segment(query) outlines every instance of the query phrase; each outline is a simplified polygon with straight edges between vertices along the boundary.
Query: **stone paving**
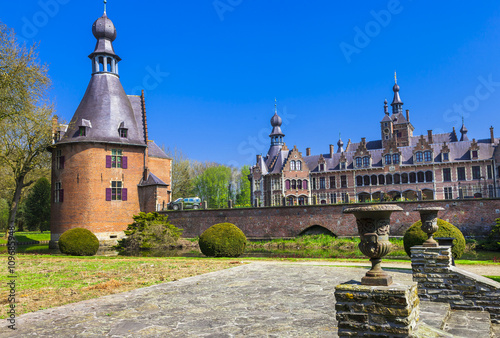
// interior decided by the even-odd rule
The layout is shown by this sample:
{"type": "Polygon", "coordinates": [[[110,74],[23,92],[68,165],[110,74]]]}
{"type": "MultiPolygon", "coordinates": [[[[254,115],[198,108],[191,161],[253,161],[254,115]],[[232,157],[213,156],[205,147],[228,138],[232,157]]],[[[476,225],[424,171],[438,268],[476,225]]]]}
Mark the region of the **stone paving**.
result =
{"type": "MultiPolygon", "coordinates": [[[[279,263],[254,262],[246,265],[149,287],[27,314],[18,318],[18,330],[14,332],[5,328],[0,329],[0,337],[149,337],[267,337],[337,337],[337,324],[335,318],[335,308],[334,289],[337,284],[351,280],[359,280],[366,273],[366,268],[355,268],[279,263]]],[[[391,271],[395,280],[411,280],[410,271],[391,271]]]]}

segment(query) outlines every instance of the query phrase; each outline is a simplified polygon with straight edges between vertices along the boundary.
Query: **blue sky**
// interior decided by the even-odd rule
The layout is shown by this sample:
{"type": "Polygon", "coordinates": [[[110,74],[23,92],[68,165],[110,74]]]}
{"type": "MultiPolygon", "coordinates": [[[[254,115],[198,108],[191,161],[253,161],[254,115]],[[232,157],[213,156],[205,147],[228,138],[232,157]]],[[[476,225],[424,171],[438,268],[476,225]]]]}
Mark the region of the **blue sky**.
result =
{"type": "MultiPolygon", "coordinates": [[[[401,98],[415,128],[415,134],[426,134],[429,128],[437,132],[451,131],[453,125],[459,130],[463,114],[470,138],[488,138],[491,124],[500,132],[500,1],[419,1],[415,0],[365,1],[313,1],[238,0],[128,1],[108,0],[107,13],[117,28],[118,36],[114,43],[115,52],[122,58],[120,65],[121,81],[127,93],[134,94],[145,88],[150,137],[158,144],[181,149],[189,158],[239,166],[254,163],[256,154],[265,154],[269,146],[270,121],[276,97],[287,145],[296,145],[303,153],[310,146],[313,154],[328,153],[328,145],[337,143],[340,131],[343,140],[380,139],[379,121],[383,118],[383,100],[393,98],[394,71],[397,71],[401,98]]],[[[4,1],[0,3],[0,20],[16,31],[22,41],[39,43],[40,59],[49,65],[53,86],[51,93],[57,105],[57,114],[70,121],[84,93],[91,75],[91,62],[87,57],[93,50],[96,41],[91,32],[92,23],[103,13],[103,1],[43,0],[22,2],[4,1]]]]}

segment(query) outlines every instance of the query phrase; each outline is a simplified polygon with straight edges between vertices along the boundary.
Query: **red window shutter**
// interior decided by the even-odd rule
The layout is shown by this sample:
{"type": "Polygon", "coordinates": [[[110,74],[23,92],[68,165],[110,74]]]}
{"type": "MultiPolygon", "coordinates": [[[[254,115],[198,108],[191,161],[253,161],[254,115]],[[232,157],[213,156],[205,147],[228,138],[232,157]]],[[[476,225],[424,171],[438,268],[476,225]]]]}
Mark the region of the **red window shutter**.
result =
{"type": "Polygon", "coordinates": [[[123,188],[122,191],[122,201],[127,201],[127,188],[123,188]]]}
{"type": "Polygon", "coordinates": [[[127,169],[128,165],[128,161],[126,156],[122,156],[122,169],[127,169]]]}
{"type": "Polygon", "coordinates": [[[62,155],[60,158],[60,169],[64,169],[65,159],[64,155],[63,157],[62,155]]]}
{"type": "Polygon", "coordinates": [[[106,168],[111,168],[112,157],[110,155],[106,155],[106,168]]]}
{"type": "Polygon", "coordinates": [[[63,202],[64,200],[64,191],[65,190],[61,189],[59,191],[59,202],[63,202]]]}
{"type": "Polygon", "coordinates": [[[288,179],[285,183],[285,185],[286,189],[290,189],[290,182],[288,179]]]}
{"type": "Polygon", "coordinates": [[[110,188],[106,188],[106,201],[111,201],[112,197],[112,189],[110,188]]]}

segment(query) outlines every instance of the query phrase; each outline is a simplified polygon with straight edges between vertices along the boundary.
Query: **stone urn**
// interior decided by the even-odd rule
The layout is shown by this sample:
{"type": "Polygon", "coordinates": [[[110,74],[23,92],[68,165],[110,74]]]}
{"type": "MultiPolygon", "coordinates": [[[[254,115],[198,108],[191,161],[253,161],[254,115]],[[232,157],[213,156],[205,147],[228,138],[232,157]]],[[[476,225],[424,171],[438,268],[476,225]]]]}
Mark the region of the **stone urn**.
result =
{"type": "Polygon", "coordinates": [[[348,207],[343,210],[343,213],[352,214],[356,217],[356,221],[359,235],[361,240],[359,248],[362,253],[369,257],[372,264],[371,268],[361,280],[361,285],[382,286],[387,286],[392,284],[392,277],[381,268],[382,257],[386,256],[390,252],[391,244],[389,241],[390,225],[390,217],[392,212],[404,210],[400,207],[395,205],[389,205],[382,204],[378,205],[353,207],[348,207]]]}
{"type": "Polygon", "coordinates": [[[421,227],[422,231],[428,235],[428,238],[423,244],[424,247],[435,247],[439,246],[438,242],[433,238],[433,234],[439,229],[437,222],[438,216],[438,212],[445,209],[441,207],[419,207],[414,210],[420,212],[421,223],[422,223],[421,227]]]}

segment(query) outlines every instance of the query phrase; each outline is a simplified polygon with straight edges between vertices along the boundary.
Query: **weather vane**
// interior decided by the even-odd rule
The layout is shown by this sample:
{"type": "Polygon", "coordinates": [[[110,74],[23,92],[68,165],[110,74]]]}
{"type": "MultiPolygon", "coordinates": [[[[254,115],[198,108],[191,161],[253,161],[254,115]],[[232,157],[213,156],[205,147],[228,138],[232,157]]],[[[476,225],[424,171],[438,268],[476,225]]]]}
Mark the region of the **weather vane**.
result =
{"type": "Polygon", "coordinates": [[[395,82],[397,85],[397,79],[396,72],[395,70],[394,75],[395,82]]]}
{"type": "Polygon", "coordinates": [[[107,0],[104,0],[104,12],[106,12],[106,8],[107,0]]]}

